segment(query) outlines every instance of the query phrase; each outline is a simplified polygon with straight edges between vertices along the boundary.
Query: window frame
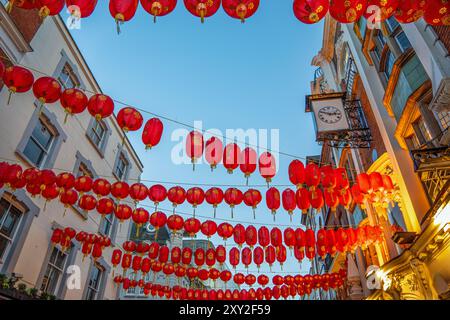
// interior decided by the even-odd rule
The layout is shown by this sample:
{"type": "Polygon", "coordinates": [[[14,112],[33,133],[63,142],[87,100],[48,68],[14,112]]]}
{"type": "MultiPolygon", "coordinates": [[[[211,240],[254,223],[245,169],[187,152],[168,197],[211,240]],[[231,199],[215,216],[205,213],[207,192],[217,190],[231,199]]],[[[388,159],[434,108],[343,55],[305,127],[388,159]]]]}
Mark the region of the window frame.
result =
{"type": "Polygon", "coordinates": [[[34,164],[34,166],[40,169],[47,159],[51,153],[53,145],[58,134],[52,127],[44,117],[40,117],[37,122],[35,127],[32,131],[30,136],[23,150],[23,153],[27,158],[30,162],[34,164]],[[51,139],[49,145],[46,147],[41,144],[38,139],[33,136],[34,132],[37,128],[38,125],[42,125],[51,135],[51,139]],[[38,163],[34,163],[31,159],[26,153],[27,148],[31,141],[41,150],[41,159],[38,163]]]}
{"type": "MultiPolygon", "coordinates": [[[[41,291],[50,294],[57,296],[59,291],[61,290],[61,286],[64,282],[64,277],[66,269],[70,262],[70,257],[72,253],[73,245],[67,250],[63,252],[59,245],[57,245],[50,251],[50,255],[46,263],[46,267],[39,287],[41,291]],[[52,292],[47,291],[48,287],[44,291],[42,288],[45,276],[46,276],[47,272],[50,268],[58,272],[58,277],[57,282],[52,292]],[[60,254],[64,255],[64,260],[62,268],[58,266],[50,261],[52,257],[54,250],[58,250],[57,255],[60,254]]],[[[46,285],[48,286],[49,281],[46,285]]]]}
{"type": "Polygon", "coordinates": [[[109,139],[112,134],[112,131],[107,119],[100,120],[100,121],[104,127],[105,131],[103,138],[98,145],[97,145],[91,135],[97,122],[96,118],[91,118],[90,122],[86,131],[86,137],[93,147],[98,153],[101,158],[104,158],[109,139]]]}
{"type": "Polygon", "coordinates": [[[120,181],[124,181],[124,182],[128,181],[129,175],[131,171],[132,167],[132,163],[126,150],[124,146],[119,144],[118,147],[114,164],[112,172],[114,176],[115,177],[120,181]],[[126,165],[124,173],[120,176],[117,174],[116,169],[118,165],[121,158],[126,161],[126,165]]]}
{"type": "Polygon", "coordinates": [[[10,201],[4,197],[0,197],[0,201],[4,201],[8,203],[8,207],[3,215],[0,219],[0,237],[7,240],[7,245],[4,251],[0,257],[0,265],[3,265],[6,261],[6,260],[10,253],[13,244],[17,238],[18,232],[24,216],[23,216],[25,211],[14,203],[14,201],[10,201]],[[1,229],[7,216],[11,211],[11,208],[13,208],[19,212],[19,217],[16,223],[13,228],[12,233],[9,237],[4,234],[1,229]]]}

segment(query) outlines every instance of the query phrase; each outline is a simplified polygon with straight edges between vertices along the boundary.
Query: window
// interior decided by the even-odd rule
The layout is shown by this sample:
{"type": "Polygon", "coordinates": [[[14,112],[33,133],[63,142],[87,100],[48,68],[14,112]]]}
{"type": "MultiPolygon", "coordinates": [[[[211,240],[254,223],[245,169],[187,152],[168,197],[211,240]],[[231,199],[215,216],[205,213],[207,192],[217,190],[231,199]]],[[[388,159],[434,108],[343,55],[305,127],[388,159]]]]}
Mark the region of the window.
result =
{"type": "Polygon", "coordinates": [[[43,278],[41,287],[41,291],[51,294],[56,295],[57,291],[61,284],[61,280],[65,271],[65,268],[70,249],[63,252],[58,248],[54,247],[51,253],[47,268],[43,278]]]}
{"type": "Polygon", "coordinates": [[[37,167],[41,167],[45,161],[48,156],[55,138],[55,134],[46,124],[42,119],[40,119],[32,132],[26,145],[24,149],[23,153],[27,158],[30,161],[37,167]]]}
{"type": "Polygon", "coordinates": [[[78,170],[76,174],[77,177],[84,176],[88,176],[92,178],[94,178],[94,177],[93,173],[89,170],[86,164],[82,163],[80,163],[78,170]]]}
{"type": "Polygon", "coordinates": [[[102,142],[105,136],[107,129],[105,125],[102,121],[99,121],[95,120],[91,129],[89,136],[91,140],[96,146],[100,148],[102,144],[102,142]]]}
{"type": "Polygon", "coordinates": [[[415,150],[419,148],[420,147],[420,143],[416,135],[415,134],[411,134],[405,138],[405,141],[409,150],[415,150]]]}
{"type": "Polygon", "coordinates": [[[87,294],[86,295],[86,300],[94,300],[99,299],[99,294],[103,269],[97,264],[95,262],[91,269],[91,271],[88,282],[87,294]]]}
{"type": "Polygon", "coordinates": [[[105,215],[104,220],[103,218],[99,228],[99,233],[100,233],[111,238],[112,229],[114,221],[114,215],[112,214],[108,214],[110,215],[105,215]]]}
{"type": "Polygon", "coordinates": [[[441,126],[443,130],[446,130],[450,125],[450,112],[446,111],[441,111],[443,112],[437,112],[437,117],[441,126]]]}
{"type": "Polygon", "coordinates": [[[62,69],[58,79],[64,89],[71,88],[79,87],[80,83],[73,70],[67,62],[62,69]]]}
{"type": "Polygon", "coordinates": [[[386,57],[384,69],[384,73],[387,80],[390,78],[394,65],[395,61],[395,57],[394,56],[389,50],[386,55],[386,57]]]}
{"type": "Polygon", "coordinates": [[[5,199],[2,198],[0,201],[0,262],[4,263],[9,250],[14,241],[17,229],[20,223],[23,212],[5,199]]]}
{"type": "Polygon", "coordinates": [[[116,164],[114,173],[119,180],[124,180],[125,176],[126,176],[127,170],[129,164],[128,161],[123,153],[122,152],[119,156],[119,157],[116,164]]]}
{"type": "Polygon", "coordinates": [[[412,125],[415,131],[417,136],[420,143],[420,144],[424,144],[432,140],[431,135],[429,131],[427,126],[422,117],[419,118],[419,119],[415,121],[412,125]]]}
{"type": "Polygon", "coordinates": [[[397,21],[394,16],[392,16],[386,20],[386,25],[388,29],[391,33],[397,29],[398,26],[399,28],[399,23],[397,21]]]}
{"type": "Polygon", "coordinates": [[[394,36],[395,40],[399,47],[402,53],[403,53],[407,50],[412,47],[411,44],[408,39],[404,32],[400,32],[394,36]]]}

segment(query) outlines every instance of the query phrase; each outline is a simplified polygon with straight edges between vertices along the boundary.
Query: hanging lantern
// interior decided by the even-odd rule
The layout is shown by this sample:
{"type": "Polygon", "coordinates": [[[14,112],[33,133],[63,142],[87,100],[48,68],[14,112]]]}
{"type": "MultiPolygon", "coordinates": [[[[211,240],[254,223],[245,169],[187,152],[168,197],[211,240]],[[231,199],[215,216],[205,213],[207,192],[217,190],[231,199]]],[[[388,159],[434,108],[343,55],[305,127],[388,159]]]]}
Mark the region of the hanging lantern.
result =
{"type": "Polygon", "coordinates": [[[307,165],[305,169],[305,182],[311,193],[312,191],[312,196],[315,198],[316,195],[315,192],[320,182],[320,170],[319,166],[312,162],[308,164],[307,165]]]}
{"type": "Polygon", "coordinates": [[[298,188],[298,189],[301,188],[305,180],[305,169],[303,163],[299,160],[294,160],[290,163],[288,171],[290,182],[298,188]]]}
{"type": "Polygon", "coordinates": [[[35,5],[38,10],[39,8],[39,17],[43,19],[44,19],[48,16],[53,16],[57,15],[61,12],[64,7],[65,2],[63,1],[65,0],[35,0],[35,5]]]}
{"type": "Polygon", "coordinates": [[[424,18],[427,23],[431,25],[437,26],[441,25],[446,26],[450,25],[450,4],[448,0],[428,0],[426,4],[424,18]]]}
{"type": "Polygon", "coordinates": [[[367,9],[364,13],[364,17],[367,19],[374,18],[372,22],[381,22],[392,17],[395,13],[399,5],[400,0],[368,0],[367,9]]]}
{"type": "Polygon", "coordinates": [[[186,266],[190,265],[192,260],[193,253],[191,248],[187,247],[184,247],[182,251],[182,263],[186,266]]]}
{"type": "Polygon", "coordinates": [[[53,185],[46,187],[42,192],[42,197],[46,200],[44,206],[43,210],[45,211],[47,202],[51,201],[57,198],[58,198],[60,192],[59,189],[56,184],[53,184],[53,185]]]}
{"type": "Polygon", "coordinates": [[[209,248],[206,252],[205,257],[205,262],[206,264],[209,268],[213,267],[216,263],[216,253],[214,249],[213,248],[209,248]]]}
{"type": "Polygon", "coordinates": [[[136,237],[139,237],[140,230],[149,220],[149,212],[146,210],[142,208],[137,208],[133,211],[132,215],[132,219],[136,226],[136,237]]]}
{"type": "Polygon", "coordinates": [[[115,19],[117,27],[117,33],[120,34],[120,25],[132,19],[136,13],[139,1],[137,0],[110,0],[109,5],[109,9],[111,16],[115,19]]]}
{"type": "Polygon", "coordinates": [[[227,270],[225,270],[221,272],[220,276],[221,282],[222,280],[225,284],[226,287],[226,283],[230,281],[232,276],[231,272],[227,270]]]}
{"type": "Polygon", "coordinates": [[[352,23],[357,21],[363,14],[366,10],[367,6],[367,0],[330,0],[330,7],[329,11],[331,16],[337,21],[341,23],[352,23]]]}
{"type": "Polygon", "coordinates": [[[164,245],[165,246],[161,246],[159,250],[159,254],[158,258],[160,263],[163,265],[168,262],[170,253],[170,251],[168,247],[164,245]]]}
{"type": "Polygon", "coordinates": [[[99,121],[108,117],[112,115],[114,110],[114,103],[112,99],[110,97],[103,94],[95,94],[89,99],[87,107],[89,113],[98,121],[99,121]]]}
{"type": "Polygon", "coordinates": [[[170,257],[171,257],[170,259],[173,264],[178,265],[181,261],[182,254],[182,250],[178,247],[172,247],[170,257]]]}
{"type": "Polygon", "coordinates": [[[135,204],[136,204],[146,199],[148,194],[148,190],[146,186],[144,184],[140,183],[136,183],[132,185],[131,185],[129,189],[129,196],[134,200],[135,204]]]}
{"type": "Polygon", "coordinates": [[[209,271],[209,275],[211,280],[214,282],[214,287],[215,285],[215,283],[218,278],[219,280],[220,275],[220,271],[215,268],[211,268],[209,271]]]}
{"type": "Polygon", "coordinates": [[[12,66],[6,68],[3,75],[3,80],[4,84],[8,87],[10,93],[9,95],[7,104],[10,104],[11,95],[17,93],[23,93],[29,91],[33,85],[34,81],[34,77],[32,73],[28,70],[22,67],[18,66],[12,66]]]}
{"type": "Polygon", "coordinates": [[[263,248],[259,247],[256,247],[253,252],[253,260],[256,265],[257,265],[258,271],[259,273],[260,266],[264,261],[264,252],[263,248]]]}
{"type": "Polygon", "coordinates": [[[88,242],[84,242],[82,245],[82,250],[83,256],[82,261],[84,261],[84,260],[87,256],[91,254],[92,250],[92,244],[88,242]]]}
{"type": "Polygon", "coordinates": [[[261,175],[266,181],[268,186],[272,180],[272,179],[276,174],[277,169],[276,164],[276,160],[274,156],[269,152],[264,152],[266,153],[261,154],[259,158],[259,171],[261,175]]]}
{"type": "Polygon", "coordinates": [[[284,283],[284,279],[283,277],[279,275],[275,275],[272,279],[272,283],[276,286],[282,286],[284,283]]]}
{"type": "Polygon", "coordinates": [[[96,208],[97,203],[96,199],[92,195],[86,194],[85,194],[81,196],[78,202],[78,206],[83,210],[86,212],[93,210],[96,208]]]}
{"type": "Polygon", "coordinates": [[[278,248],[277,246],[276,254],[276,258],[279,263],[280,263],[281,269],[282,271],[283,269],[283,265],[286,261],[287,257],[286,251],[286,247],[282,245],[281,244],[278,248]]]}
{"type": "Polygon", "coordinates": [[[290,217],[290,221],[292,222],[292,218],[293,212],[296,208],[297,204],[296,199],[296,193],[292,190],[288,188],[289,189],[284,190],[282,194],[282,201],[283,207],[288,213],[290,217]]]}
{"type": "Polygon", "coordinates": [[[167,220],[167,225],[169,230],[171,230],[173,234],[174,234],[183,230],[184,224],[184,220],[181,216],[174,214],[170,216],[169,216],[167,220]]]}
{"type": "Polygon", "coordinates": [[[96,194],[98,198],[107,196],[110,194],[111,186],[111,185],[106,179],[100,178],[94,181],[92,185],[92,191],[96,194]]]}
{"type": "Polygon", "coordinates": [[[66,5],[68,10],[71,15],[72,16],[78,18],[85,18],[90,16],[93,12],[97,4],[97,0],[66,0],[66,5]]]}
{"type": "Polygon", "coordinates": [[[113,213],[114,209],[114,202],[109,198],[102,198],[98,200],[96,208],[98,213],[102,216],[101,220],[104,220],[105,216],[106,216],[113,213]]]}
{"type": "Polygon", "coordinates": [[[217,229],[217,225],[214,221],[208,220],[204,222],[203,222],[201,226],[201,230],[202,234],[206,236],[208,239],[209,240],[211,236],[212,236],[216,233],[217,229]]]}
{"type": "Polygon", "coordinates": [[[294,249],[294,256],[297,260],[299,263],[301,268],[301,266],[302,262],[305,256],[304,245],[303,247],[297,246],[295,246],[294,249]]]}
{"type": "Polygon", "coordinates": [[[343,228],[339,228],[336,232],[337,248],[339,252],[344,253],[348,252],[349,250],[348,246],[349,242],[349,239],[347,233],[343,228]]]}
{"type": "Polygon", "coordinates": [[[234,283],[240,287],[241,285],[245,283],[245,278],[244,274],[240,273],[236,273],[233,277],[233,279],[234,283]]]}
{"type": "MultiPolygon", "coordinates": [[[[41,171],[35,168],[28,168],[22,172],[22,177],[26,182],[26,184],[38,184],[39,172],[41,171]]],[[[55,183],[57,183],[59,187],[67,190],[73,188],[75,179],[72,174],[68,173],[67,172],[67,177],[61,180],[67,179],[67,183],[59,185],[60,182],[56,179],[55,183]]],[[[4,178],[6,177],[6,173],[1,171],[1,168],[0,171],[0,179],[4,178]]],[[[1,167],[1,162],[0,165],[1,167]]]]}
{"type": "Polygon", "coordinates": [[[189,236],[193,238],[200,230],[201,228],[201,224],[199,220],[195,218],[190,218],[184,221],[184,229],[188,234],[189,236]]]}
{"type": "Polygon", "coordinates": [[[310,196],[308,190],[304,188],[299,188],[296,193],[296,197],[297,207],[301,210],[303,214],[307,214],[309,209],[311,206],[309,196],[310,196]]]}
{"type": "Polygon", "coordinates": [[[112,195],[117,199],[120,201],[121,201],[128,197],[129,195],[129,185],[125,182],[118,181],[118,182],[113,183],[111,186],[111,195],[112,195]]]}
{"type": "Polygon", "coordinates": [[[236,267],[240,262],[240,253],[238,248],[234,247],[229,251],[229,263],[232,265],[233,269],[236,269],[236,267]]]}
{"type": "Polygon", "coordinates": [[[251,288],[256,282],[256,277],[254,275],[250,274],[245,277],[245,281],[246,285],[250,286],[251,288]]]}
{"type": "Polygon", "coordinates": [[[252,250],[255,245],[256,245],[257,241],[257,231],[255,227],[250,225],[251,226],[247,226],[245,233],[246,241],[246,243],[252,250]]]}
{"type": "MultiPolygon", "coordinates": [[[[117,118],[117,122],[119,126],[124,132],[122,144],[124,143],[126,134],[131,131],[135,131],[139,130],[142,126],[143,122],[143,118],[140,112],[135,109],[131,107],[126,107],[118,111],[117,118]]],[[[138,0],[121,0],[124,1],[136,1],[136,5],[138,0]]],[[[115,1],[111,0],[109,1],[115,1]]]]}
{"type": "MultiPolygon", "coordinates": [[[[36,7],[35,0],[8,0],[8,3],[7,3],[5,8],[8,13],[11,13],[14,6],[25,10],[30,10],[35,8],[36,7]]],[[[0,72],[0,76],[1,78],[1,74],[0,72]]]]}
{"type": "Polygon", "coordinates": [[[230,206],[231,210],[231,217],[233,220],[234,216],[234,208],[238,205],[239,205],[243,202],[244,196],[242,192],[239,189],[235,188],[230,188],[225,191],[224,195],[224,199],[226,203],[230,206]]]}
{"type": "Polygon", "coordinates": [[[370,177],[369,175],[365,173],[362,173],[357,175],[357,184],[359,185],[360,191],[364,194],[369,194],[373,192],[373,187],[372,189],[370,177]]]}
{"type": "MultiPolygon", "coordinates": [[[[163,124],[160,119],[156,118],[151,118],[153,119],[148,120],[144,127],[142,135],[142,140],[145,146],[146,146],[146,150],[158,145],[161,139],[164,127],[163,128],[163,124]]],[[[143,0],[141,0],[142,3],[143,0]]]]}
{"type": "Polygon", "coordinates": [[[231,143],[226,146],[224,150],[223,159],[223,164],[229,174],[233,174],[234,170],[238,168],[240,164],[240,160],[241,152],[239,146],[235,143],[231,143]]]}
{"type": "Polygon", "coordinates": [[[276,227],[274,227],[270,232],[270,237],[272,246],[276,247],[276,248],[282,245],[283,240],[282,233],[280,229],[276,227]]]}
{"type": "Polygon", "coordinates": [[[151,268],[151,264],[152,264],[150,259],[148,258],[143,258],[141,264],[141,268],[142,276],[144,279],[149,272],[150,272],[151,268]]]}
{"type": "Polygon", "coordinates": [[[154,17],[154,23],[156,23],[156,17],[160,16],[164,16],[170,13],[175,9],[177,2],[177,0],[140,0],[140,2],[145,11],[146,11],[154,17]]]}
{"type": "Polygon", "coordinates": [[[122,223],[126,220],[130,219],[132,215],[132,211],[133,211],[128,205],[120,204],[116,206],[114,213],[117,218],[118,218],[120,223],[122,223]]]}
{"type": "Polygon", "coordinates": [[[347,172],[345,168],[337,168],[335,169],[334,170],[334,174],[336,178],[336,190],[338,190],[340,192],[344,192],[344,191],[349,189],[350,185],[349,178],[348,180],[347,172]]]}
{"type": "Polygon", "coordinates": [[[216,210],[218,205],[223,202],[224,195],[223,191],[219,188],[215,188],[215,187],[207,190],[205,194],[205,198],[207,203],[213,206],[214,210],[214,219],[216,216],[216,210]]]}
{"type": "Polygon", "coordinates": [[[315,191],[311,191],[309,195],[309,199],[311,204],[311,207],[317,211],[319,211],[324,205],[324,198],[321,189],[316,189],[315,191]]]}
{"type": "Polygon", "coordinates": [[[132,241],[125,241],[122,245],[123,249],[125,250],[127,254],[129,254],[133,253],[136,249],[136,243],[132,241]]]}
{"type": "Polygon", "coordinates": [[[53,248],[59,243],[60,243],[63,237],[63,230],[56,228],[58,229],[54,229],[54,230],[51,237],[52,248],[53,248]]]}
{"type": "Polygon", "coordinates": [[[75,181],[74,188],[81,194],[83,194],[91,191],[93,186],[93,180],[91,177],[87,176],[81,176],[75,179],[75,181]]]}
{"type": "Polygon", "coordinates": [[[33,87],[33,94],[41,103],[43,105],[46,103],[53,103],[59,100],[61,96],[61,86],[57,80],[51,77],[41,77],[34,82],[33,87]]]}
{"type": "Polygon", "coordinates": [[[265,257],[266,263],[268,263],[271,271],[272,266],[275,261],[276,257],[276,252],[275,247],[271,246],[267,246],[265,249],[265,257]]]}
{"type": "Polygon", "coordinates": [[[314,231],[310,229],[307,229],[305,233],[305,247],[306,255],[308,259],[313,260],[315,256],[315,250],[316,244],[314,231]]]}
{"type": "Polygon", "coordinates": [[[337,180],[334,169],[331,166],[327,165],[329,166],[324,166],[320,168],[320,170],[321,184],[324,189],[324,190],[333,191],[336,186],[337,180]]]}
{"type": "Polygon", "coordinates": [[[234,243],[238,244],[239,248],[241,248],[243,244],[244,244],[246,240],[245,241],[246,232],[245,227],[241,224],[236,224],[233,230],[234,243]]]}
{"type": "Polygon", "coordinates": [[[274,222],[275,220],[276,211],[280,208],[281,202],[279,189],[272,187],[267,190],[266,195],[266,202],[268,209],[270,209],[273,216],[274,222]]]}
{"type": "Polygon", "coordinates": [[[255,220],[256,218],[256,211],[257,207],[260,203],[262,201],[262,197],[261,193],[258,190],[254,189],[250,189],[245,192],[243,196],[243,200],[245,204],[253,209],[253,216],[255,220]]]}
{"type": "Polygon", "coordinates": [[[184,0],[184,3],[187,10],[193,15],[201,18],[201,22],[204,23],[204,19],[213,15],[217,12],[220,7],[221,1],[222,0],[184,0]]]}
{"type": "Polygon", "coordinates": [[[64,206],[65,207],[64,214],[64,216],[67,209],[67,208],[76,204],[78,200],[78,194],[75,190],[69,189],[63,191],[60,196],[60,201],[64,206]]]}
{"type": "Polygon", "coordinates": [[[256,171],[257,165],[257,155],[255,150],[249,147],[248,147],[241,151],[241,152],[239,156],[239,166],[241,171],[243,172],[246,179],[246,183],[248,186],[248,180],[251,175],[252,174],[256,171]]]}
{"type": "Polygon", "coordinates": [[[224,246],[220,245],[216,247],[216,259],[218,263],[222,266],[226,261],[226,250],[224,246]]]}
{"type": "Polygon", "coordinates": [[[172,204],[174,208],[174,212],[177,206],[182,204],[185,202],[186,198],[186,192],[183,188],[179,186],[175,186],[175,187],[170,188],[167,193],[167,197],[168,199],[172,204]]]}
{"type": "Polygon", "coordinates": [[[265,248],[270,244],[270,233],[267,227],[263,226],[259,228],[258,233],[258,241],[259,245],[265,248]]]}
{"type": "Polygon", "coordinates": [[[332,213],[336,213],[336,210],[339,204],[339,200],[337,192],[333,190],[330,191],[326,189],[324,191],[324,197],[326,205],[329,207],[332,213]]]}
{"type": "Polygon", "coordinates": [[[225,222],[218,225],[217,232],[217,234],[226,242],[232,235],[233,237],[233,226],[230,224],[225,222]]]}
{"type": "Polygon", "coordinates": [[[113,266],[113,268],[116,268],[119,264],[121,260],[122,256],[122,251],[119,249],[115,249],[112,254],[111,259],[111,263],[113,266]]]}
{"type": "Polygon", "coordinates": [[[264,296],[266,300],[272,300],[272,289],[268,287],[264,289],[264,296]]]}
{"type": "Polygon", "coordinates": [[[152,242],[154,243],[151,243],[149,248],[148,255],[149,259],[152,261],[156,260],[159,254],[160,245],[156,242],[152,242]]]}
{"type": "Polygon", "coordinates": [[[325,229],[320,229],[317,233],[317,242],[316,240],[317,246],[317,254],[324,260],[326,255],[328,251],[327,238],[327,233],[325,229]]]}
{"type": "Polygon", "coordinates": [[[205,148],[205,157],[206,161],[210,164],[211,168],[211,172],[212,171],[217,168],[217,165],[222,161],[223,155],[223,145],[221,140],[215,137],[211,137],[206,143],[205,148]]]}
{"type": "Polygon", "coordinates": [[[155,229],[155,241],[156,241],[158,234],[159,229],[165,226],[167,221],[167,216],[162,212],[154,212],[150,217],[150,223],[155,229]]]}
{"type": "Polygon", "coordinates": [[[161,185],[157,184],[152,186],[148,189],[148,195],[149,199],[153,202],[155,206],[155,210],[157,210],[159,203],[164,202],[167,197],[167,191],[165,187],[161,185]]]}
{"type": "Polygon", "coordinates": [[[407,0],[401,0],[395,14],[396,20],[400,23],[410,23],[415,22],[423,16],[427,1],[407,0]]]}
{"type": "Polygon", "coordinates": [[[64,122],[65,124],[69,115],[72,116],[75,114],[79,114],[83,112],[86,108],[88,103],[88,99],[86,95],[82,91],[78,89],[69,88],[63,91],[61,95],[60,102],[65,111],[66,114],[64,122]]]}
{"type": "Polygon", "coordinates": [[[193,170],[195,170],[195,164],[198,159],[202,157],[204,150],[204,140],[203,136],[200,132],[196,131],[191,131],[188,135],[186,139],[186,152],[187,156],[191,159],[191,162],[193,166],[193,170]]]}
{"type": "Polygon", "coordinates": [[[10,164],[12,165],[7,164],[4,169],[3,174],[1,178],[3,183],[5,183],[10,186],[15,184],[21,179],[23,171],[21,166],[17,164],[10,164]]]}
{"type": "Polygon", "coordinates": [[[205,263],[205,252],[203,248],[198,248],[195,250],[194,257],[194,262],[198,268],[204,265],[205,263]]]}
{"type": "Polygon", "coordinates": [[[295,231],[291,228],[286,228],[284,231],[284,242],[287,247],[291,250],[295,247],[297,243],[296,238],[295,231]]]}
{"type": "Polygon", "coordinates": [[[336,235],[334,230],[332,229],[328,229],[327,231],[326,229],[327,241],[327,250],[329,254],[333,257],[336,255],[337,249],[336,245],[337,245],[336,239],[336,235]]]}
{"type": "Polygon", "coordinates": [[[341,205],[347,209],[349,209],[350,205],[352,201],[352,197],[351,193],[349,189],[344,189],[346,190],[337,193],[340,206],[341,205]]]}
{"type": "Polygon", "coordinates": [[[380,192],[384,191],[384,187],[382,175],[378,172],[371,172],[369,176],[372,192],[380,192]]]}
{"type": "Polygon", "coordinates": [[[364,195],[361,190],[359,186],[359,184],[354,184],[351,189],[352,198],[355,204],[357,204],[362,208],[360,209],[365,209],[365,207],[364,203],[365,199],[364,195]]]}
{"type": "Polygon", "coordinates": [[[245,247],[242,251],[242,262],[244,265],[247,270],[248,268],[248,267],[252,262],[252,251],[249,247],[245,247]]]}
{"type": "Polygon", "coordinates": [[[199,280],[203,281],[207,281],[209,278],[209,271],[205,269],[202,269],[198,271],[198,275],[197,276],[199,280]]]}
{"type": "Polygon", "coordinates": [[[259,0],[223,0],[222,3],[224,10],[229,16],[233,18],[240,19],[243,24],[246,19],[252,16],[257,10],[259,6],[259,0]]]}
{"type": "Polygon", "coordinates": [[[205,199],[205,195],[203,190],[202,189],[197,187],[193,187],[188,190],[186,196],[186,200],[187,200],[189,204],[191,204],[194,210],[193,211],[193,215],[195,218],[195,213],[197,206],[202,204],[203,203],[205,199]]]}

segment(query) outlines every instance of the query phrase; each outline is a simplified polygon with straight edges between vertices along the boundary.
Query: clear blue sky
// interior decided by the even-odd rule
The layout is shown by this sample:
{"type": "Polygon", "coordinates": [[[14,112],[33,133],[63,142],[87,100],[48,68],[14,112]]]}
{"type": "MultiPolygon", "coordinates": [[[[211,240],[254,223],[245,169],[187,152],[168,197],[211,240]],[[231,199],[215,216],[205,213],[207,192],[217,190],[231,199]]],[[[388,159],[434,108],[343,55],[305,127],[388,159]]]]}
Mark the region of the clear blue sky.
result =
{"type": "MultiPolygon", "coordinates": [[[[93,15],[82,21],[81,30],[71,30],[73,35],[103,91],[116,99],[127,102],[131,105],[190,124],[197,120],[203,121],[204,128],[233,129],[280,129],[280,148],[283,152],[303,156],[319,154],[320,150],[316,142],[310,114],[304,114],[304,96],[309,93],[314,70],[310,63],[321,47],[323,24],[309,26],[298,21],[292,13],[292,0],[278,1],[262,1],[258,12],[243,24],[231,18],[221,9],[203,25],[184,8],[183,1],[179,1],[175,11],[154,24],[151,17],[140,7],[134,19],[124,24],[120,35],[116,34],[115,23],[108,10],[107,1],[100,1],[93,15]]],[[[212,184],[242,184],[246,181],[240,171],[228,176],[222,166],[212,174],[207,165],[199,166],[193,174],[191,166],[172,164],[170,156],[175,143],[170,140],[170,134],[181,126],[165,121],[165,130],[161,145],[146,153],[140,139],[141,132],[129,135],[145,167],[142,179],[170,181],[197,182],[212,184]]],[[[274,184],[288,184],[287,168],[292,158],[280,156],[280,168],[274,184]]],[[[263,203],[257,213],[257,223],[273,224],[271,215],[263,203]]],[[[244,206],[235,212],[235,220],[253,222],[252,210],[244,206]]],[[[298,265],[288,252],[288,263],[284,270],[298,274],[298,265]]],[[[224,203],[218,210],[218,218],[230,218],[230,210],[224,203]]],[[[276,223],[290,224],[287,213],[280,209],[276,223]]],[[[212,210],[206,203],[198,211],[198,215],[212,217],[212,210]]],[[[265,181],[256,173],[249,182],[262,185],[265,181]]],[[[300,212],[296,211],[293,227],[297,227],[300,220],[300,212]]],[[[186,204],[179,211],[193,212],[186,204]]],[[[272,271],[280,270],[277,265],[272,271]]],[[[218,245],[223,242],[217,238],[218,245]]],[[[305,263],[304,272],[308,269],[305,263]]]]}

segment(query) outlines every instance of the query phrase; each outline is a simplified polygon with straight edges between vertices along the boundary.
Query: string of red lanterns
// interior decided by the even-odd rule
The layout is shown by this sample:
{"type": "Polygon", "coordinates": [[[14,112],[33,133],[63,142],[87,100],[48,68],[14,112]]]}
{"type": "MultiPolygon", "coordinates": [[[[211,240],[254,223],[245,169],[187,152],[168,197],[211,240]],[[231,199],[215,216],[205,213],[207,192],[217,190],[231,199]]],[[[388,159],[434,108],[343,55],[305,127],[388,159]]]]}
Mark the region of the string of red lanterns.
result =
{"type": "MultiPolygon", "coordinates": [[[[428,24],[435,25],[450,25],[450,3],[446,0],[430,0],[426,1],[410,0],[401,1],[395,0],[294,0],[293,5],[293,11],[296,18],[306,24],[313,24],[319,22],[329,12],[332,18],[341,23],[353,23],[363,16],[369,19],[373,16],[375,22],[385,20],[393,16],[399,23],[412,23],[423,17],[428,24]]],[[[184,0],[185,9],[193,15],[200,18],[201,22],[217,13],[221,5],[228,15],[243,22],[248,18],[254,15],[259,7],[260,0],[184,0]]],[[[42,18],[59,14],[65,5],[73,18],[85,18],[91,15],[97,4],[97,0],[19,0],[9,0],[6,8],[9,12],[15,7],[29,10],[38,8],[38,14],[42,18]]],[[[177,4],[177,0],[109,0],[109,10],[117,25],[118,33],[120,33],[120,25],[130,20],[135,16],[140,2],[145,11],[153,16],[154,23],[157,17],[165,16],[173,11],[177,4]]]]}

